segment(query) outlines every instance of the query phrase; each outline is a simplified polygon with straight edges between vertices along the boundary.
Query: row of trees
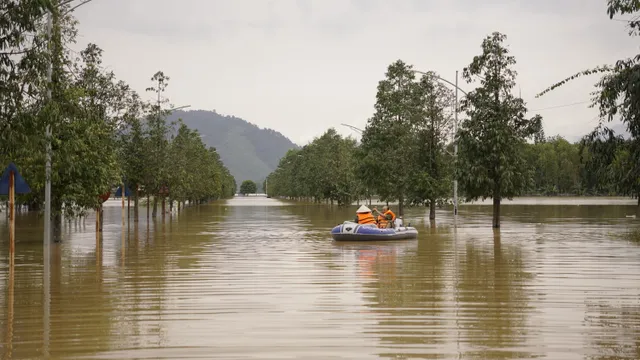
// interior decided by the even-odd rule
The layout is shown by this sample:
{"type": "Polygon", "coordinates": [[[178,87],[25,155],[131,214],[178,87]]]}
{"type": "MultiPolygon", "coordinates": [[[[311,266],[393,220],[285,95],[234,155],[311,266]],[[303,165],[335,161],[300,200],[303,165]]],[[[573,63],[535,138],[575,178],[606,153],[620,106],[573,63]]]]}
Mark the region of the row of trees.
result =
{"type": "Polygon", "coordinates": [[[354,139],[341,137],[334,129],[329,129],[326,133],[300,149],[292,149],[281,159],[277,169],[268,176],[265,182],[268,196],[312,199],[319,202],[324,200],[343,205],[349,204],[358,196],[367,192],[356,175],[357,160],[355,156],[358,148],[354,139]]]}
{"type": "Polygon", "coordinates": [[[52,212],[55,238],[59,232],[62,216],[74,216],[99,206],[99,197],[123,182],[139,196],[153,197],[155,215],[158,199],[199,201],[230,196],[235,192],[235,182],[213,149],[205,146],[197,133],[180,123],[167,125],[166,119],[168,103],[162,96],[169,79],[160,71],[152,77],[154,86],[146,90],[156,93],[154,102],[146,102],[124,82],[101,67],[102,49],[91,43],[78,54],[70,49],[77,35],[77,22],[72,14],[76,4],[72,1],[40,0],[7,0],[0,3],[0,164],[15,162],[32,189],[32,193],[19,200],[35,209],[41,209],[44,199],[46,147],[50,141],[52,153],[52,212]],[[51,27],[47,22],[47,12],[52,14],[51,27]]]}
{"type": "MultiPolygon", "coordinates": [[[[638,137],[640,127],[636,97],[640,95],[635,84],[640,56],[607,69],[608,73],[598,85],[601,91],[597,99],[604,122],[618,114],[631,132],[631,139],[625,140],[602,125],[578,143],[572,144],[559,137],[545,138],[540,115],[528,118],[526,104],[512,92],[516,84],[515,60],[504,43],[507,36],[496,32],[484,39],[481,52],[462,73],[468,83],[480,83],[461,100],[460,108],[466,115],[455,135],[452,130],[454,103],[453,91],[442,84],[437,74],[428,72],[417,78],[411,66],[399,61],[389,65],[386,78],[379,82],[374,115],[369,119],[359,144],[349,138],[341,138],[333,128],[298,151],[292,150],[283,158],[275,172],[268,176],[269,195],[335,201],[341,204],[349,204],[354,200],[375,193],[384,201],[398,200],[401,215],[405,204],[413,205],[426,204],[430,205],[430,218],[435,218],[435,209],[438,204],[450,201],[452,192],[451,185],[454,178],[460,182],[460,192],[465,200],[493,198],[493,227],[500,227],[500,204],[502,199],[527,194],[622,194],[636,196],[640,193],[640,147],[638,137]],[[459,151],[457,159],[452,155],[453,139],[457,140],[459,151]]],[[[611,1],[610,14],[636,12],[640,6],[631,1],[611,1]]],[[[632,30],[640,23],[631,22],[632,30]]]]}

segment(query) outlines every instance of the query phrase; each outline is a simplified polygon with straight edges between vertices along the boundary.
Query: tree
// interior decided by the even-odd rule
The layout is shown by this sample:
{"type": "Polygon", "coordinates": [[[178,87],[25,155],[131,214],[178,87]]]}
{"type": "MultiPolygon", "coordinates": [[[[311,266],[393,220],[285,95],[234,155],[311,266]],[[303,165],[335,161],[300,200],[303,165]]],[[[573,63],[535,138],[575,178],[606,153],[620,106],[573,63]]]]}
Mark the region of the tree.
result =
{"type": "Polygon", "coordinates": [[[468,67],[464,69],[463,75],[467,82],[474,82],[477,75],[483,79],[480,87],[469,93],[462,103],[462,107],[470,118],[463,122],[459,134],[459,159],[458,172],[461,188],[468,200],[491,197],[493,201],[493,228],[500,228],[500,203],[503,198],[510,199],[526,190],[530,184],[532,174],[524,156],[525,140],[534,137],[541,129],[541,117],[537,115],[531,119],[524,118],[527,110],[523,100],[512,95],[511,91],[514,86],[517,73],[512,68],[516,62],[504,45],[505,35],[495,32],[483,40],[481,55],[476,56],[468,67]]]}
{"type": "Polygon", "coordinates": [[[168,112],[161,107],[169,101],[161,96],[168,86],[169,77],[165,75],[162,71],[157,71],[151,79],[156,85],[145,90],[156,94],[157,100],[155,104],[150,106],[150,112],[147,117],[147,122],[148,140],[145,148],[147,151],[146,161],[148,162],[148,170],[145,180],[145,187],[147,190],[147,195],[153,194],[153,207],[152,216],[157,216],[157,206],[159,197],[164,201],[168,184],[168,152],[169,144],[168,137],[170,130],[165,118],[168,112]]]}
{"type": "MultiPolygon", "coordinates": [[[[607,164],[600,163],[599,167],[614,166],[619,183],[617,185],[618,190],[628,195],[636,196],[638,200],[636,211],[640,218],[640,53],[634,57],[620,60],[613,66],[607,65],[582,71],[553,85],[536,96],[539,97],[557,88],[578,77],[595,74],[604,74],[596,85],[593,101],[593,105],[599,107],[600,123],[593,132],[584,138],[585,145],[591,148],[591,152],[601,160],[607,159],[607,164]],[[631,135],[627,148],[616,156],[616,148],[615,144],[621,141],[618,136],[613,136],[612,130],[605,126],[604,122],[610,122],[618,116],[631,135]],[[607,151],[608,155],[599,155],[595,153],[599,150],[607,151]],[[602,141],[609,141],[613,146],[603,146],[602,141]]],[[[640,2],[636,0],[609,0],[607,11],[610,19],[617,14],[637,14],[640,10],[640,2]]],[[[627,23],[630,36],[640,36],[640,19],[636,16],[627,23]]]]}
{"type": "Polygon", "coordinates": [[[437,75],[433,73],[426,73],[414,87],[412,96],[416,104],[415,116],[411,120],[414,137],[413,143],[409,142],[413,163],[413,170],[410,175],[408,196],[410,204],[421,204],[428,203],[430,208],[429,219],[436,219],[436,202],[443,202],[451,195],[452,163],[451,156],[446,153],[447,137],[452,133],[452,114],[450,110],[454,104],[454,94],[449,88],[437,81],[437,75]]]}
{"type": "Polygon", "coordinates": [[[146,108],[146,104],[142,102],[138,94],[130,91],[125,93],[123,98],[126,102],[126,110],[123,116],[120,126],[119,143],[120,159],[122,159],[122,176],[128,188],[132,189],[134,202],[134,222],[138,222],[139,210],[140,187],[144,184],[147,162],[145,156],[145,150],[146,140],[143,121],[142,121],[146,108]]]}
{"type": "Polygon", "coordinates": [[[412,118],[416,116],[416,109],[415,102],[412,96],[415,86],[414,82],[415,76],[411,66],[406,64],[399,59],[388,67],[385,79],[379,82],[376,96],[375,113],[368,121],[367,125],[362,135],[361,147],[363,158],[359,159],[359,170],[360,180],[368,187],[376,190],[381,199],[392,200],[399,199],[398,215],[403,215],[403,205],[409,190],[410,176],[413,170],[412,161],[412,151],[413,135],[411,131],[412,125],[412,118]]]}
{"type": "Polygon", "coordinates": [[[240,192],[242,195],[251,194],[255,194],[257,191],[257,186],[255,182],[251,180],[246,180],[244,181],[243,181],[240,187],[240,192]]]}

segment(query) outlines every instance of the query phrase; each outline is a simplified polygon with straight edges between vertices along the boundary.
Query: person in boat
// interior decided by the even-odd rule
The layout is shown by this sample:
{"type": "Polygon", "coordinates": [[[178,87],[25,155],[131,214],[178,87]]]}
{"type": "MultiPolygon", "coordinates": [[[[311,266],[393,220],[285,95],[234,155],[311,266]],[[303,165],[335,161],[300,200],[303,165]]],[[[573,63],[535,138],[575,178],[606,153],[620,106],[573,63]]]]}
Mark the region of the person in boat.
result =
{"type": "Polygon", "coordinates": [[[374,211],[378,214],[377,218],[378,228],[393,228],[395,223],[396,217],[395,213],[390,210],[388,206],[384,205],[381,213],[375,206],[373,211],[374,211]]]}
{"type": "Polygon", "coordinates": [[[376,222],[375,218],[372,213],[372,209],[371,211],[367,206],[363,205],[356,211],[357,217],[356,215],[355,221],[359,224],[376,224],[376,222]]]}

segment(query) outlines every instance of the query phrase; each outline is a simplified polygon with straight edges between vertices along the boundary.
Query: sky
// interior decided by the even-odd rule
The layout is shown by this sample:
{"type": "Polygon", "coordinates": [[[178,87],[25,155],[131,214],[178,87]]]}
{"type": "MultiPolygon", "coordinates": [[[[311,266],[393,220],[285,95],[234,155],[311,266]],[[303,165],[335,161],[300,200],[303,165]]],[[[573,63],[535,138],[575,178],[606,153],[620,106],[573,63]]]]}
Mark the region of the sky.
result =
{"type": "Polygon", "coordinates": [[[257,125],[279,131],[297,144],[304,145],[332,126],[341,134],[357,137],[358,133],[340,124],[364,128],[374,109],[377,83],[384,78],[387,66],[399,59],[422,71],[434,71],[447,80],[455,82],[456,71],[460,71],[459,88],[471,91],[476,85],[464,82],[462,71],[481,50],[481,41],[495,30],[507,34],[506,43],[517,61],[518,88],[532,115],[542,114],[546,136],[561,135],[573,141],[597,126],[597,111],[587,106],[598,77],[592,76],[572,82],[540,98],[534,96],[554,83],[583,69],[610,63],[639,53],[634,39],[628,36],[624,21],[609,20],[605,0],[447,0],[153,0],[95,0],[76,9],[80,35],[72,48],[78,51],[91,42],[104,49],[104,66],[149,99],[153,96],[143,90],[151,85],[151,76],[160,69],[170,77],[166,95],[174,106],[191,105],[191,109],[215,110],[219,113],[239,117],[257,125]]]}

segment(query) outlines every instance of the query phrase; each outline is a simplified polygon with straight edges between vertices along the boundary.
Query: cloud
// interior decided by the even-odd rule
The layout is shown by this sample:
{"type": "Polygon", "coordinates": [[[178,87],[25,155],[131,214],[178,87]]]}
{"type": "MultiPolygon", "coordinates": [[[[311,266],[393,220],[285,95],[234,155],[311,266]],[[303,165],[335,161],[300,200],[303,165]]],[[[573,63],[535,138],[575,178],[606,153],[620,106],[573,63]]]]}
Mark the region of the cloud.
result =
{"type": "MultiPolygon", "coordinates": [[[[191,104],[193,108],[212,109],[241,117],[260,126],[276,129],[298,143],[305,143],[332,126],[344,134],[355,134],[340,123],[363,127],[373,111],[377,84],[391,62],[401,59],[421,70],[434,70],[450,81],[479,53],[482,39],[493,31],[506,32],[511,53],[516,56],[519,87],[530,109],[540,109],[547,135],[580,136],[594,127],[595,110],[582,105],[551,109],[545,108],[588,100],[596,78],[579,79],[537,100],[534,95],[550,85],[579,70],[616,60],[637,53],[635,41],[627,36],[624,22],[608,20],[605,0],[526,1],[522,0],[485,1],[385,0],[181,0],[96,0],[78,9],[81,35],[77,50],[88,42],[95,42],[105,50],[105,64],[142,93],[154,72],[161,69],[172,78],[167,93],[176,105],[191,104]]],[[[459,80],[462,88],[471,89],[473,85],[459,80]]]]}

